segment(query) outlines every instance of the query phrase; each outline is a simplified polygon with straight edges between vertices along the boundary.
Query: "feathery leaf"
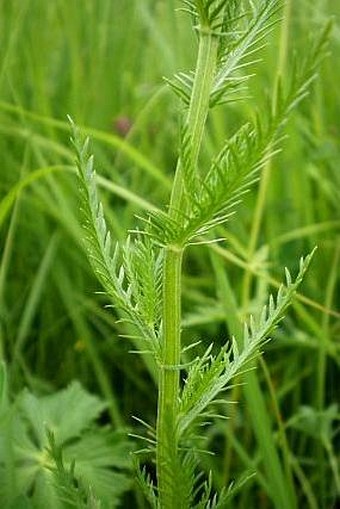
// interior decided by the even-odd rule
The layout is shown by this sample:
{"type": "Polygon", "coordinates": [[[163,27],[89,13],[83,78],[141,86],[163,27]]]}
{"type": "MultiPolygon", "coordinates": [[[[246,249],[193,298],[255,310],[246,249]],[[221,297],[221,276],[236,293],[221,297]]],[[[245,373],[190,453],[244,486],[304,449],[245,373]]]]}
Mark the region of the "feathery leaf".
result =
{"type": "Polygon", "coordinates": [[[161,253],[157,254],[153,244],[150,239],[146,237],[142,239],[137,236],[133,243],[129,237],[124,247],[120,248],[117,243],[113,248],[110,232],[107,227],[102,206],[97,194],[93,156],[89,154],[89,139],[83,141],[79,130],[70,118],[73,136],[72,142],[76,151],[77,158],[78,178],[82,202],[82,209],[83,223],[86,234],[85,241],[89,259],[96,275],[116,307],[120,309],[126,317],[126,321],[134,325],[139,331],[142,338],[148,342],[150,348],[159,359],[159,351],[158,330],[160,326],[160,289],[162,257],[161,253]]]}
{"type": "Polygon", "coordinates": [[[287,280],[287,286],[280,286],[275,302],[273,298],[269,298],[269,305],[265,307],[258,322],[251,319],[249,324],[245,326],[242,348],[240,352],[235,339],[225,345],[216,356],[212,355],[212,343],[207,349],[204,355],[197,359],[191,366],[182,392],[178,422],[179,437],[183,435],[202,414],[207,407],[214,401],[218,394],[226,389],[234,376],[242,371],[266,341],[282,319],[287,308],[290,304],[294,294],[301,282],[313,256],[314,251],[304,259],[300,259],[299,273],[293,283],[290,276],[287,280]]]}

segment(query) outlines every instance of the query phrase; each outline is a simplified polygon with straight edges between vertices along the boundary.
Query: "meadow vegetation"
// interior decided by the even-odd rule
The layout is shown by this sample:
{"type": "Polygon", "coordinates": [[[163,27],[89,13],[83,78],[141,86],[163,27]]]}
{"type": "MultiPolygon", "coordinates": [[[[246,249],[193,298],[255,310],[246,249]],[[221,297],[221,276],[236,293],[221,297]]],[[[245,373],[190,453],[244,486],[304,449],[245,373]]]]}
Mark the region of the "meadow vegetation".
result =
{"type": "Polygon", "coordinates": [[[5,509],[36,508],[40,509],[135,507],[322,509],[335,508],[340,496],[339,419],[340,310],[339,305],[340,226],[339,125],[340,103],[338,54],[340,50],[339,7],[337,0],[285,1],[153,0],[96,0],[72,1],[6,0],[0,3],[0,141],[2,157],[0,190],[0,506],[5,509]]]}

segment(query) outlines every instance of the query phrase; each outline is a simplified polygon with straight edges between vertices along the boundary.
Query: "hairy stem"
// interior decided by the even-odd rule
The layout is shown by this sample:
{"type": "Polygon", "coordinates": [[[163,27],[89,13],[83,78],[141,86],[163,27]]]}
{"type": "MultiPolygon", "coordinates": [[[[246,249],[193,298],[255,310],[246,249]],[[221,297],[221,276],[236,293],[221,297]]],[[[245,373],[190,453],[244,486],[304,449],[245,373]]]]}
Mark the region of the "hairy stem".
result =
{"type": "MultiPolygon", "coordinates": [[[[183,507],[184,500],[179,500],[177,486],[171,485],[171,478],[175,478],[170,469],[175,467],[176,462],[169,462],[169,458],[176,458],[178,446],[176,438],[176,420],[179,397],[179,370],[181,346],[181,272],[183,249],[176,246],[167,246],[165,250],[163,280],[163,325],[162,364],[159,369],[159,385],[157,427],[157,472],[160,507],[164,509],[171,509],[175,507],[183,507]]],[[[187,127],[191,137],[191,159],[196,168],[205,124],[208,115],[210,94],[216,65],[217,55],[218,39],[207,30],[201,30],[194,84],[186,122],[187,127]]],[[[177,166],[171,196],[169,213],[175,218],[183,206],[184,189],[181,162],[179,159],[177,166]]]]}

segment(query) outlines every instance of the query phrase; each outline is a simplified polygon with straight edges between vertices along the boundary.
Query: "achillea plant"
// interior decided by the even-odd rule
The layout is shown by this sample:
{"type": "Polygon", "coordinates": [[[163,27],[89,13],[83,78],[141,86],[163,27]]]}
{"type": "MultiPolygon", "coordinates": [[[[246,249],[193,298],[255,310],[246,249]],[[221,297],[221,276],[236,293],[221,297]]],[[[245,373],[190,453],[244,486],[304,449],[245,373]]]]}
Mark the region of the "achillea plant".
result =
{"type": "MultiPolygon", "coordinates": [[[[225,143],[208,168],[200,168],[199,159],[208,114],[213,107],[240,99],[248,80],[247,69],[277,20],[281,2],[277,0],[240,1],[236,0],[182,0],[183,9],[191,15],[198,42],[196,69],[186,74],[180,73],[167,82],[183,103],[183,113],[178,160],[169,204],[164,210],[151,213],[143,219],[144,230],[130,234],[123,246],[113,243],[105,221],[103,208],[97,194],[93,158],[89,153],[89,141],[84,140],[71,120],[76,154],[87,249],[92,266],[107,294],[127,322],[134,326],[143,351],[151,354],[158,368],[158,403],[156,429],[148,441],[150,453],[155,455],[157,483],[153,485],[145,468],[139,471],[138,478],[152,507],[164,509],[225,507],[230,493],[226,490],[219,494],[211,494],[211,480],[203,480],[199,473],[199,461],[195,446],[199,426],[235,376],[247,368],[282,318],[307,269],[311,256],[301,259],[299,271],[294,281],[286,269],[286,282],[280,288],[276,297],[270,296],[258,320],[251,318],[244,326],[243,337],[231,338],[215,356],[210,345],[203,356],[195,356],[195,344],[192,349],[192,361],[187,365],[182,363],[181,315],[182,260],[186,249],[192,244],[210,242],[215,227],[227,221],[233,215],[243,196],[257,180],[262,168],[278,149],[284,125],[290,112],[307,94],[327,41],[327,29],[300,63],[293,68],[291,78],[277,84],[273,103],[234,133],[225,143]],[[184,384],[180,383],[180,373],[186,372],[184,384]]],[[[278,473],[278,493],[272,495],[276,507],[294,507],[287,494],[287,500],[278,473]]]]}

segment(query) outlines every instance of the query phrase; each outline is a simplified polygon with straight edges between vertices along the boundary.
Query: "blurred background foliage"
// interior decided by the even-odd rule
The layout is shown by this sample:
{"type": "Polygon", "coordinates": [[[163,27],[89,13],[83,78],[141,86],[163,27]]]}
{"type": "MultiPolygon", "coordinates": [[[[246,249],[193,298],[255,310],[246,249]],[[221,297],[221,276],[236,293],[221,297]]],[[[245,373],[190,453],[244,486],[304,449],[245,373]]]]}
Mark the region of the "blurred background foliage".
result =
{"type": "MultiPolygon", "coordinates": [[[[101,290],[89,267],[82,244],[83,233],[79,223],[79,200],[66,118],[67,113],[92,137],[101,194],[114,238],[121,239],[137,224],[136,214],[167,203],[176,160],[180,106],[161,78],[193,67],[196,39],[186,15],[176,10],[180,3],[174,0],[52,0],[1,0],[0,5],[0,229],[0,355],[7,363],[12,397],[25,387],[38,396],[46,396],[76,380],[108,402],[107,422],[112,421],[113,427],[133,426],[132,414],[154,423],[156,403],[155,369],[148,360],[129,353],[133,345],[118,336],[124,331],[102,297],[94,292],[101,290]]],[[[340,294],[339,278],[340,254],[340,87],[340,48],[339,1],[331,0],[287,2],[285,8],[286,19],[272,31],[250,84],[249,95],[243,102],[219,108],[210,116],[202,160],[217,151],[228,134],[233,132],[254,105],[258,111],[267,108],[278,70],[288,76],[293,53],[302,56],[320,27],[331,15],[335,19],[328,58],[310,95],[290,119],[282,153],[277,156],[259,184],[259,192],[248,195],[235,218],[217,234],[227,240],[216,247],[194,247],[186,254],[183,298],[184,315],[184,341],[214,336],[221,343],[232,328],[233,307],[239,317],[262,306],[267,291],[278,285],[284,265],[295,271],[299,256],[319,247],[301,294],[267,352],[259,372],[279,450],[281,446],[280,428],[284,429],[300,507],[331,507],[339,488],[339,432],[340,294]]],[[[244,469],[257,468],[259,456],[244,401],[231,410],[229,423],[214,423],[207,435],[207,445],[218,453],[214,459],[207,458],[205,467],[213,469],[217,488],[229,482],[244,469]]],[[[259,471],[242,489],[233,507],[270,507],[259,471]]]]}

